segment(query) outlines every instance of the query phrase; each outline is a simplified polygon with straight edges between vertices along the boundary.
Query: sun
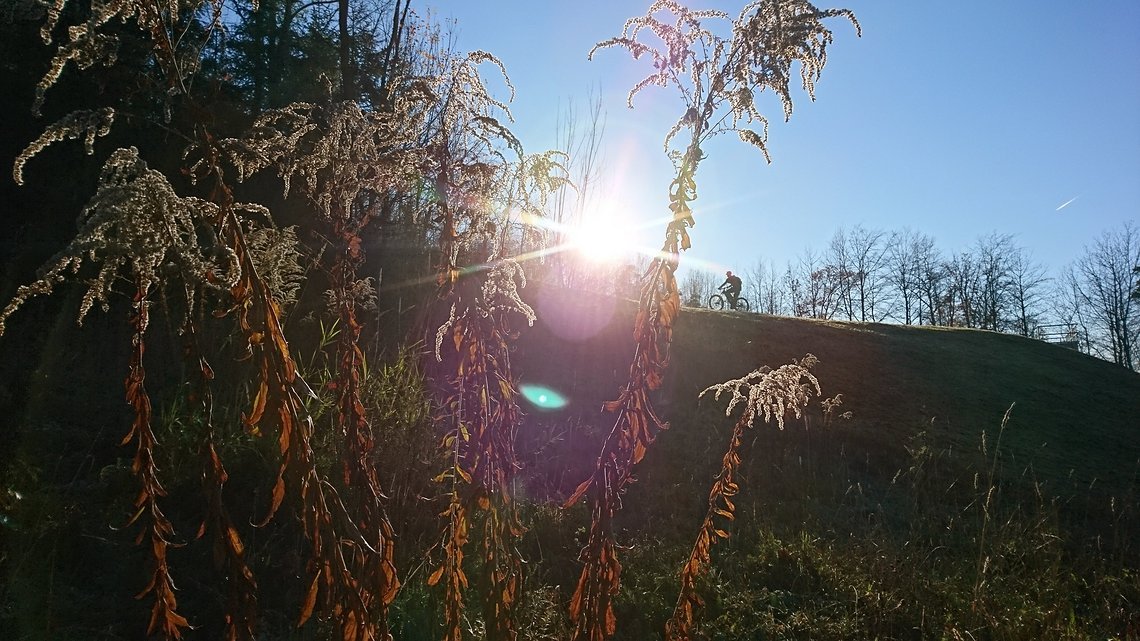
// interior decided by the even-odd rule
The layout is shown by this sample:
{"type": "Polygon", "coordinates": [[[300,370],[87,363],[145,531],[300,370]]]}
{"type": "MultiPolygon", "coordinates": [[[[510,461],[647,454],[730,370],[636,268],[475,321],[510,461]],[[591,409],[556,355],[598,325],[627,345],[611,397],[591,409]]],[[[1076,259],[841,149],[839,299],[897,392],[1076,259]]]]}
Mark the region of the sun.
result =
{"type": "Polygon", "coordinates": [[[569,230],[569,244],[575,252],[590,261],[600,263],[616,262],[625,258],[634,250],[632,230],[619,218],[602,212],[596,212],[569,230]]]}

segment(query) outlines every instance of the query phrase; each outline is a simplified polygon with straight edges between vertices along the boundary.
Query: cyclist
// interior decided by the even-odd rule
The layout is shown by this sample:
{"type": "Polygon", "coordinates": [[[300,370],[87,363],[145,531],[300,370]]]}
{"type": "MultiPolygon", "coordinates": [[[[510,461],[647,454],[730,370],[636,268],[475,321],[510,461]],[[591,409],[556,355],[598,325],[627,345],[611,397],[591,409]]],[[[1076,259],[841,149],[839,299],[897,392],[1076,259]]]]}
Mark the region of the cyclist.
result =
{"type": "Polygon", "coordinates": [[[742,280],[730,270],[726,272],[726,280],[719,286],[718,290],[726,294],[729,304],[734,311],[737,307],[737,302],[742,289],[742,280]]]}

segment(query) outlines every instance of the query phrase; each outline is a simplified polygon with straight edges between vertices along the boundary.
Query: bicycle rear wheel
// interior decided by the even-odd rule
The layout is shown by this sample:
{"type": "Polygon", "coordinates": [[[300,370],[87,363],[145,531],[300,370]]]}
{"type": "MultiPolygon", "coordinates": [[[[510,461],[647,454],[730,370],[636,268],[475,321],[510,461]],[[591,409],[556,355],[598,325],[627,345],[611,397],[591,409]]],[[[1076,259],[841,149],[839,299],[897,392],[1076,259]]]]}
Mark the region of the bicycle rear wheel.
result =
{"type": "Polygon", "coordinates": [[[724,297],[720,294],[714,294],[709,297],[708,302],[708,308],[716,310],[723,310],[725,306],[725,301],[724,297]]]}
{"type": "Polygon", "coordinates": [[[748,300],[744,298],[738,298],[736,307],[737,311],[743,311],[747,312],[750,311],[750,304],[748,300]]]}

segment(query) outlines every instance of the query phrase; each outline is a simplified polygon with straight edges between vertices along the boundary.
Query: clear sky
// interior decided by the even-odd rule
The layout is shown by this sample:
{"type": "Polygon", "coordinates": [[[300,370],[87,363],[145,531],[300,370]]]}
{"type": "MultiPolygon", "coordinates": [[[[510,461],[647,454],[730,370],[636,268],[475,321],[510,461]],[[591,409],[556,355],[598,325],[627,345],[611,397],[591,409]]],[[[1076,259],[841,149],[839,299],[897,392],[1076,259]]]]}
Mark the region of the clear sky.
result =
{"type": "MultiPolygon", "coordinates": [[[[792,120],[784,124],[778,104],[769,101],[771,165],[753,148],[727,136],[705,148],[708,158],[699,166],[694,247],[686,256],[687,263],[744,271],[760,257],[781,267],[810,247],[822,251],[837,228],[856,224],[892,231],[906,227],[932,235],[943,252],[963,250],[983,233],[1010,233],[1052,271],[1073,260],[1104,231],[1140,219],[1140,13],[1138,0],[964,0],[957,2],[850,0],[816,6],[852,8],[863,27],[862,39],[846,21],[832,21],[835,40],[813,103],[799,90],[792,120]]],[[[515,130],[529,152],[555,147],[560,105],[571,99],[583,110],[590,92],[600,95],[606,115],[604,160],[609,198],[634,222],[656,221],[665,213],[672,169],[662,150],[663,137],[682,110],[675,92],[654,87],[640,93],[630,111],[625,98],[631,85],[648,73],[647,63],[615,47],[585,58],[594,43],[619,34],[626,18],[643,14],[651,0],[437,0],[429,5],[439,20],[453,20],[459,50],[486,49],[501,58],[518,92],[514,102],[515,130]]],[[[720,8],[735,16],[745,1],[692,0],[691,8],[720,8]]],[[[646,243],[659,246],[662,223],[641,234],[646,243]]]]}

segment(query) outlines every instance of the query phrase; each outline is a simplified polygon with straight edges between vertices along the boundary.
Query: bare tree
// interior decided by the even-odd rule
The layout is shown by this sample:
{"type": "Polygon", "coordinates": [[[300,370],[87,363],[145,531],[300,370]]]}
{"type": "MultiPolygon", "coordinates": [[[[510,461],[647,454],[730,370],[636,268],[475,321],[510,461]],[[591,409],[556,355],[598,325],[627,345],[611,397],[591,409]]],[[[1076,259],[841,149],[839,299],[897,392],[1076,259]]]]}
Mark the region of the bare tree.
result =
{"type": "Polygon", "coordinates": [[[881,320],[887,315],[890,306],[885,297],[888,283],[885,271],[887,263],[887,245],[884,241],[885,232],[857,225],[848,232],[842,228],[835,233],[829,245],[827,259],[828,273],[835,282],[838,311],[842,312],[849,320],[869,321],[873,322],[881,320]]]}
{"type": "Polygon", "coordinates": [[[808,315],[806,310],[801,303],[803,296],[803,284],[797,272],[790,261],[785,266],[785,270],[782,279],[782,290],[787,294],[788,310],[791,315],[799,317],[808,315]]]}
{"type": "Polygon", "coordinates": [[[795,290],[797,295],[792,299],[796,315],[820,319],[832,319],[840,307],[840,291],[843,283],[837,276],[834,269],[830,269],[819,253],[809,247],[799,257],[792,280],[797,286],[795,290]]]}
{"type": "Polygon", "coordinates": [[[753,303],[753,307],[755,311],[760,311],[761,300],[764,294],[764,281],[767,270],[762,259],[757,258],[744,272],[744,291],[743,295],[753,303]]]}
{"type": "Polygon", "coordinates": [[[886,262],[886,246],[884,240],[886,233],[880,230],[865,228],[861,225],[856,225],[848,236],[848,255],[851,259],[854,270],[852,284],[859,307],[859,320],[875,322],[882,320],[891,309],[885,295],[887,283],[885,272],[886,262]]]}
{"type": "Polygon", "coordinates": [[[1074,264],[1070,264],[1061,269],[1051,295],[1052,314],[1059,323],[1073,325],[1079,338],[1079,348],[1086,353],[1094,353],[1087,341],[1090,335],[1088,319],[1083,305],[1074,264]]]}
{"type": "Polygon", "coordinates": [[[923,235],[916,240],[915,249],[915,263],[917,271],[919,300],[918,319],[921,324],[925,318],[928,325],[949,325],[951,316],[946,309],[945,303],[949,298],[949,277],[945,262],[931,237],[923,235]]]}
{"type": "Polygon", "coordinates": [[[848,242],[846,229],[841,226],[833,235],[828,245],[826,257],[826,268],[831,276],[835,280],[838,311],[844,315],[849,320],[856,320],[856,304],[853,294],[854,268],[852,259],[848,252],[848,242]]]}
{"type": "Polygon", "coordinates": [[[969,250],[955,254],[946,264],[946,269],[949,280],[949,285],[945,302],[949,321],[948,324],[954,326],[979,327],[978,307],[980,295],[980,270],[975,256],[969,250]]]}
{"type": "Polygon", "coordinates": [[[1043,265],[1033,260],[1032,255],[1022,248],[1016,248],[1009,258],[1009,290],[1011,314],[1010,328],[1022,336],[1032,336],[1039,325],[1044,312],[1043,308],[1050,280],[1043,265]]]}
{"type": "Polygon", "coordinates": [[[933,246],[933,241],[928,237],[905,227],[901,232],[893,232],[887,242],[885,261],[886,278],[894,290],[897,302],[901,305],[902,321],[908,325],[921,321],[921,312],[922,269],[921,258],[924,243],[933,246]]]}
{"type": "Polygon", "coordinates": [[[689,307],[703,307],[708,298],[716,291],[718,280],[717,276],[711,271],[700,269],[694,269],[687,272],[681,282],[681,289],[683,304],[689,307]]]}
{"type": "Polygon", "coordinates": [[[1140,324],[1137,320],[1140,304],[1132,295],[1140,284],[1140,273],[1135,269],[1140,263],[1140,231],[1130,221],[1118,229],[1106,231],[1076,262],[1070,273],[1070,286],[1075,298],[1077,311],[1087,324],[1091,351],[1135,371],[1140,353],[1136,347],[1140,336],[1140,324]]]}
{"type": "Polygon", "coordinates": [[[996,331],[1005,329],[1011,322],[1010,315],[1012,298],[1010,273],[1012,257],[1019,250],[1014,243],[1011,234],[999,234],[995,232],[978,238],[972,256],[976,264],[977,276],[977,295],[974,302],[974,326],[996,331]]]}
{"type": "Polygon", "coordinates": [[[748,271],[748,290],[756,312],[775,315],[788,313],[787,294],[784,281],[772,262],[765,264],[762,259],[757,259],[753,266],[748,271]]]}
{"type": "Polygon", "coordinates": [[[764,313],[783,315],[790,314],[791,310],[789,293],[783,286],[783,281],[775,268],[774,264],[770,263],[766,279],[766,295],[762,303],[764,313]]]}

